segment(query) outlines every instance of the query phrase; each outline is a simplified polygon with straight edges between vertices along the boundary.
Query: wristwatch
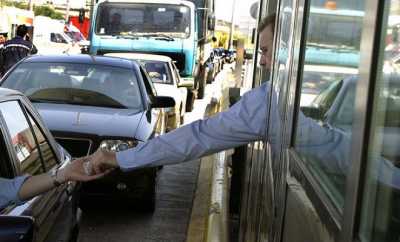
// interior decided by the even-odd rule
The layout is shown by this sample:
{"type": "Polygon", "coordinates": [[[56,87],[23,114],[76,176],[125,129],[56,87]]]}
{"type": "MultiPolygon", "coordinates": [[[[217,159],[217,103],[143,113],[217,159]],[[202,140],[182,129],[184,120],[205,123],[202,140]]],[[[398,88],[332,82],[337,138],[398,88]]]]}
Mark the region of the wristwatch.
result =
{"type": "Polygon", "coordinates": [[[59,167],[56,168],[51,170],[50,173],[50,177],[52,178],[53,184],[56,187],[60,186],[62,183],[57,180],[57,176],[59,169],[59,167]]]}

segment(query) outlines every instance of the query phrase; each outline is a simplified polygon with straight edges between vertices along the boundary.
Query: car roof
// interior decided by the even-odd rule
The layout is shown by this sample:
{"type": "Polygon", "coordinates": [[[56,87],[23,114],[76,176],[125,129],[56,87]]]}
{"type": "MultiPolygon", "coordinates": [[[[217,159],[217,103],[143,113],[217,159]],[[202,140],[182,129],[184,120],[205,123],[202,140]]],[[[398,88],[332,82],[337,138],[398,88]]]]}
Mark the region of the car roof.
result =
{"type": "Polygon", "coordinates": [[[104,65],[116,67],[127,68],[131,69],[133,65],[138,65],[134,60],[130,60],[118,58],[107,56],[98,56],[82,54],[73,55],[61,54],[59,55],[33,55],[26,58],[23,62],[26,63],[76,63],[85,64],[104,65]]]}
{"type": "Polygon", "coordinates": [[[104,55],[107,56],[109,56],[123,58],[137,60],[147,60],[156,61],[169,62],[173,60],[171,58],[167,56],[151,54],[133,53],[108,53],[104,55]]]}

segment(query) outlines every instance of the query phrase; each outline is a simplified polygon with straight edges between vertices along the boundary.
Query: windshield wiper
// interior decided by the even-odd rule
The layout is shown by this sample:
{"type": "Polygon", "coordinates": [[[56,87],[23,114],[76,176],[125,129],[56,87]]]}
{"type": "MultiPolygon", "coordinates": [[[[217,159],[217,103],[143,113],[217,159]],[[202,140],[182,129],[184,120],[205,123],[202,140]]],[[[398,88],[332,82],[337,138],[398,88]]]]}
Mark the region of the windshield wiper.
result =
{"type": "Polygon", "coordinates": [[[169,35],[161,33],[150,33],[146,34],[143,34],[144,37],[154,37],[161,40],[172,41],[176,40],[175,39],[169,35]]]}

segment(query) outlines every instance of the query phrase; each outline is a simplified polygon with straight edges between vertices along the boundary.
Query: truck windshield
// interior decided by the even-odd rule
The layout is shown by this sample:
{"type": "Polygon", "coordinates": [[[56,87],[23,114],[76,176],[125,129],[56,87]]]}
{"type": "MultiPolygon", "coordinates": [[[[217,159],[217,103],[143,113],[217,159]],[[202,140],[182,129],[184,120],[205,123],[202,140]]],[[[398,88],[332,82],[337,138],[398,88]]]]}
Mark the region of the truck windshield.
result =
{"type": "Polygon", "coordinates": [[[97,13],[96,33],[100,35],[134,36],[139,37],[145,36],[152,37],[159,37],[188,38],[190,33],[190,11],[189,7],[183,5],[136,3],[100,3],[97,13]]]}

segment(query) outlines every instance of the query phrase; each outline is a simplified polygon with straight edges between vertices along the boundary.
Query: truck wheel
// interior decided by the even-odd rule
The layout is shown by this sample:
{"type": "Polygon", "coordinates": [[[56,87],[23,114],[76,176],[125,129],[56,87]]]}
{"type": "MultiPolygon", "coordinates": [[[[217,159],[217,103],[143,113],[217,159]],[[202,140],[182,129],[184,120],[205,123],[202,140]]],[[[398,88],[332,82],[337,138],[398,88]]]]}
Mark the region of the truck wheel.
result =
{"type": "Polygon", "coordinates": [[[198,94],[197,98],[199,99],[203,99],[204,98],[206,83],[206,76],[203,71],[203,74],[200,80],[199,85],[198,94]]]}
{"type": "Polygon", "coordinates": [[[194,95],[193,91],[189,91],[187,95],[186,107],[184,108],[186,108],[186,112],[191,112],[193,109],[195,99],[195,95],[194,95]]]}

